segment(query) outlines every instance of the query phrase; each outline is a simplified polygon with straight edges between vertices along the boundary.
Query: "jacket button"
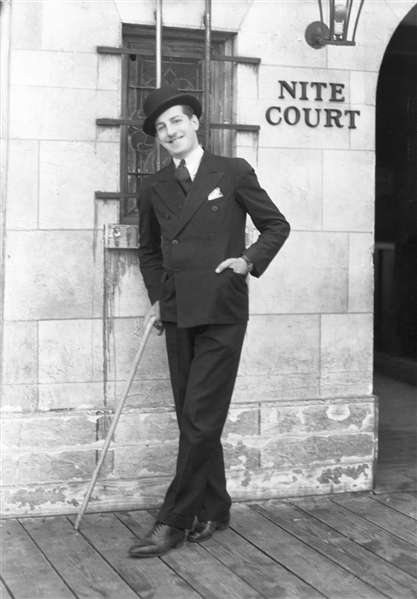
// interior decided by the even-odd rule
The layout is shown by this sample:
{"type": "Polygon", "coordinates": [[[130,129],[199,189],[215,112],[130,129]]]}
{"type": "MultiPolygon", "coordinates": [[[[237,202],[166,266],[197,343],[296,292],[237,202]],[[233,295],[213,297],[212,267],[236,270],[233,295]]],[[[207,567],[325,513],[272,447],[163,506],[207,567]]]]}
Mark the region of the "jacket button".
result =
{"type": "Polygon", "coordinates": [[[174,274],[178,275],[178,273],[179,275],[181,271],[180,270],[180,269],[175,269],[174,272],[174,274]]]}
{"type": "Polygon", "coordinates": [[[208,234],[208,239],[212,241],[213,240],[215,239],[215,235],[214,234],[210,234],[209,236],[208,234]]]}
{"type": "Polygon", "coordinates": [[[174,239],[172,242],[172,245],[178,245],[179,241],[178,243],[178,240],[174,239]]]}
{"type": "Polygon", "coordinates": [[[218,206],[212,206],[212,211],[214,211],[214,212],[218,210],[218,206]]]}
{"type": "Polygon", "coordinates": [[[170,218],[169,214],[165,214],[165,219],[169,220],[168,219],[170,218]]]}

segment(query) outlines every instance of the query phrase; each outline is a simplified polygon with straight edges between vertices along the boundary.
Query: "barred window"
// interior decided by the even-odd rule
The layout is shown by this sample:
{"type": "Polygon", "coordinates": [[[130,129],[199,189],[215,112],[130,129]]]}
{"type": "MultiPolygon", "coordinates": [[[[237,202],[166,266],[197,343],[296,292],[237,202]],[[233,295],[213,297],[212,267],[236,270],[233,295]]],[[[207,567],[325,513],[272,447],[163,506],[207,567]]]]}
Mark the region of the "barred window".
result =
{"type": "MultiPolygon", "coordinates": [[[[153,138],[144,134],[141,125],[145,117],[142,108],[145,97],[156,87],[155,28],[151,27],[127,25],[123,29],[123,46],[129,53],[123,54],[122,81],[123,86],[122,105],[122,119],[127,119],[133,122],[122,126],[121,151],[121,191],[125,196],[121,201],[121,222],[126,224],[137,223],[137,198],[125,195],[138,195],[141,179],[151,174],[169,162],[170,157],[167,151],[153,138]]],[[[204,31],[164,28],[162,50],[162,85],[171,85],[182,91],[192,92],[204,104],[204,31]]],[[[233,124],[233,77],[236,66],[232,61],[211,60],[211,123],[233,124]]],[[[233,150],[235,130],[221,127],[212,129],[210,136],[210,151],[231,157],[233,150]]],[[[212,33],[212,55],[217,57],[233,55],[233,34],[212,33]]],[[[199,135],[202,146],[205,132],[203,119],[201,119],[199,135]]]]}
{"type": "MultiPolygon", "coordinates": [[[[120,203],[120,221],[118,229],[112,232],[118,237],[113,239],[110,225],[106,248],[134,247],[135,243],[127,236],[120,236],[124,226],[129,229],[138,222],[137,202],[142,179],[155,172],[170,160],[168,152],[160,146],[155,138],[145,135],[142,130],[144,118],[142,107],[145,98],[156,86],[156,53],[155,26],[123,25],[123,46],[119,48],[100,46],[96,50],[101,54],[120,55],[122,62],[122,97],[120,118],[97,118],[97,126],[121,126],[121,154],[120,191],[96,191],[95,198],[100,199],[118,199],[120,203]]],[[[234,156],[237,132],[248,132],[258,135],[260,125],[240,124],[235,122],[234,106],[235,94],[234,78],[238,67],[253,69],[257,74],[257,68],[261,61],[257,58],[235,56],[232,50],[236,33],[211,32],[210,55],[206,57],[205,40],[205,30],[163,28],[162,43],[162,85],[171,85],[184,92],[190,92],[200,99],[203,106],[207,105],[206,98],[210,97],[210,114],[208,119],[204,113],[200,123],[199,137],[205,149],[224,156],[234,156]],[[210,89],[204,89],[206,59],[210,69],[210,89]],[[204,132],[204,127],[209,127],[209,132],[204,132]]]]}

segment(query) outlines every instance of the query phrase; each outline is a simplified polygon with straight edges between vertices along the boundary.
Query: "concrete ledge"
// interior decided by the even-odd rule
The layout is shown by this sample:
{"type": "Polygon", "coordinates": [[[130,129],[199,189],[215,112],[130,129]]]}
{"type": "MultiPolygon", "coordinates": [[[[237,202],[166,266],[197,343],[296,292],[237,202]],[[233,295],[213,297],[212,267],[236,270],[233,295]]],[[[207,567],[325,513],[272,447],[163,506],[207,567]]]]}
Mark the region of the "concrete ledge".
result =
{"type": "MultiPolygon", "coordinates": [[[[307,496],[372,490],[374,466],[372,461],[365,461],[304,468],[271,469],[252,471],[236,471],[228,473],[228,488],[234,501],[242,501],[307,496]]],[[[1,491],[1,510],[3,518],[26,517],[65,514],[75,514],[79,512],[88,484],[84,481],[71,483],[5,487],[1,491]]],[[[160,506],[172,476],[143,478],[134,480],[114,480],[98,481],[89,503],[87,512],[96,512],[155,508],[160,506]]]]}

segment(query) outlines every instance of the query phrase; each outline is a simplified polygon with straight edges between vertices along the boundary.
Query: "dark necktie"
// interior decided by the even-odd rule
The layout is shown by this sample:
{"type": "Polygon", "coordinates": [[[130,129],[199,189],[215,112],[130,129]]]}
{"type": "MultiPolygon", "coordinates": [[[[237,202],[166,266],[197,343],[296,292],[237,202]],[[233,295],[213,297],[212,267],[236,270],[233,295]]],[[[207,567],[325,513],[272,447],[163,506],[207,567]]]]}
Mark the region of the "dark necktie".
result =
{"type": "Polygon", "coordinates": [[[185,164],[185,160],[183,158],[175,171],[175,178],[179,183],[185,194],[187,195],[192,184],[192,180],[191,179],[190,174],[185,164]]]}

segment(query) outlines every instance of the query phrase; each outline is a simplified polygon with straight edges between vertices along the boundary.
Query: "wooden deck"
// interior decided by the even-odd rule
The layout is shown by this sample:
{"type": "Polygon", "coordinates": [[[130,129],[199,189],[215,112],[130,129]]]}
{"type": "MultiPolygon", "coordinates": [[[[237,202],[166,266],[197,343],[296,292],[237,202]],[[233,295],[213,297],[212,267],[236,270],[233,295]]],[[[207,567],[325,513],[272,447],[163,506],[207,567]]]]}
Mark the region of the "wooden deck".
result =
{"type": "Polygon", "coordinates": [[[146,533],[155,517],[147,511],[95,514],[86,515],[78,533],[73,529],[73,517],[26,518],[3,521],[3,586],[0,593],[1,599],[65,599],[69,598],[148,599],[243,599],[292,597],[309,599],[320,598],[378,599],[385,597],[396,599],[417,597],[417,491],[403,493],[338,495],[327,497],[233,505],[232,528],[199,545],[189,543],[161,558],[136,560],[127,558],[127,551],[136,536],[146,533]]]}
{"type": "MultiPolygon", "coordinates": [[[[338,599],[417,598],[417,479],[415,465],[416,448],[415,419],[409,409],[405,410],[397,396],[394,412],[385,406],[381,411],[380,446],[376,488],[373,492],[234,504],[232,510],[232,525],[229,530],[216,534],[213,539],[201,544],[188,543],[160,558],[138,560],[127,558],[127,552],[136,537],[146,534],[156,515],[151,510],[85,515],[78,533],[73,528],[74,517],[21,518],[2,521],[2,564],[0,590],[0,599],[137,599],[232,599],[279,598],[312,599],[319,598],[338,599]]],[[[408,400],[413,411],[417,406],[413,389],[408,400]]]]}

